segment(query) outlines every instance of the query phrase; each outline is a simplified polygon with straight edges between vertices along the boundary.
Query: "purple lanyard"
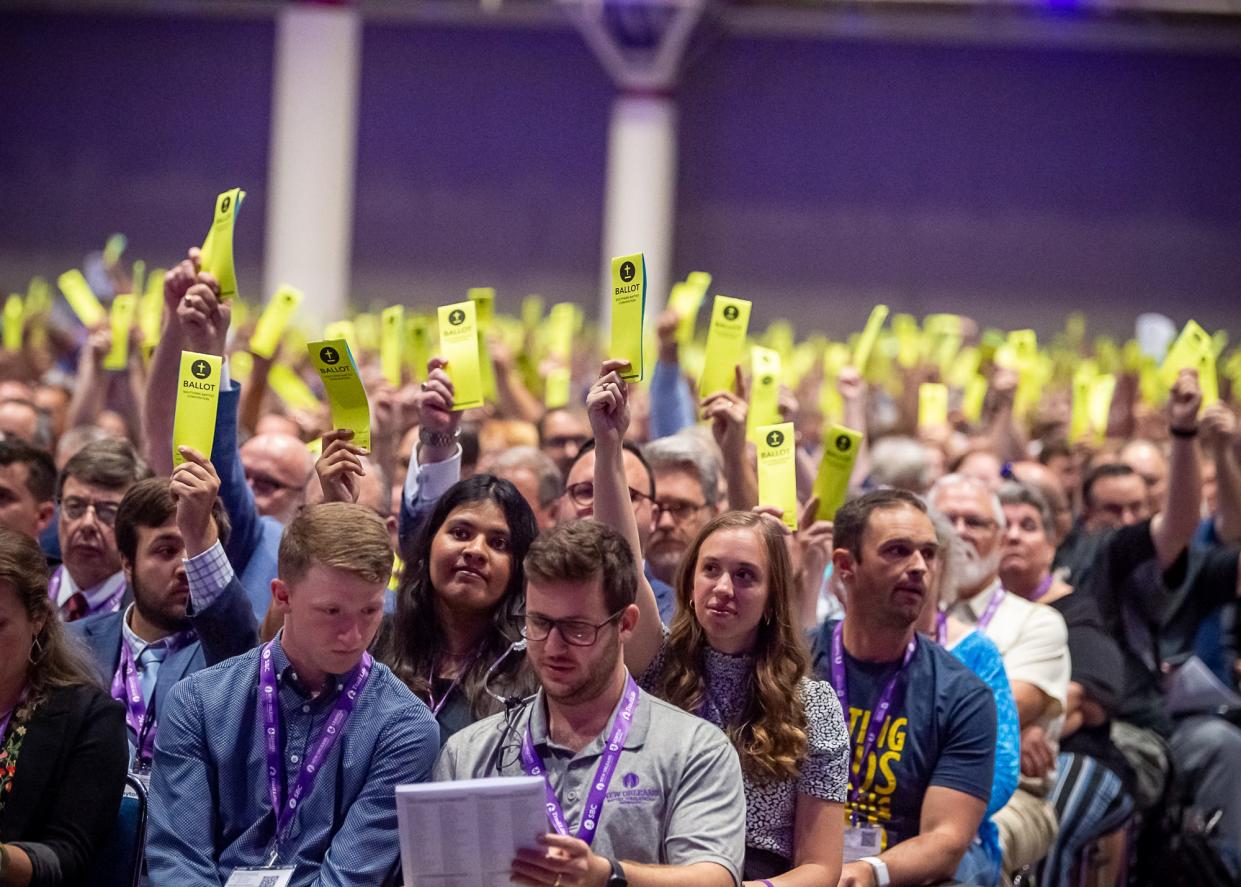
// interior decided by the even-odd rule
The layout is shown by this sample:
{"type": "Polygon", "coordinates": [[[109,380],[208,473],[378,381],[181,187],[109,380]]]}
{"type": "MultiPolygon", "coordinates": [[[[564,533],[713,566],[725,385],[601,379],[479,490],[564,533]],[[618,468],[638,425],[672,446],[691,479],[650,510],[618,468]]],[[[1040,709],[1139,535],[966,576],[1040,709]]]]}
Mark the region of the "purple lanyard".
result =
{"type": "Polygon", "coordinates": [[[260,661],[260,706],[264,724],[266,757],[269,785],[269,795],[276,818],[275,844],[277,848],[299,805],[312,786],[315,777],[336,742],[344,732],[344,727],[373,668],[373,657],[365,652],[348,686],[339,695],[326,722],[313,743],[310,754],[304,759],[290,790],[286,803],[281,801],[284,768],[277,697],[277,679],[272,654],[274,639],[263,648],[260,661]]]}
{"type": "Polygon", "coordinates": [[[947,619],[947,614],[943,611],[936,611],[936,637],[937,643],[941,646],[945,646],[948,638],[947,619]]]}
{"type": "Polygon", "coordinates": [[[474,664],[478,657],[480,651],[476,651],[464,667],[458,674],[442,697],[437,701],[434,694],[435,669],[433,664],[428,680],[427,696],[433,716],[437,717],[447,702],[452,693],[458,686],[462,678],[474,664]]]}
{"type": "MultiPolygon", "coordinates": [[[[152,761],[156,729],[154,702],[149,706],[144,700],[136,662],[128,642],[122,637],[121,643],[120,660],[111,685],[111,696],[126,705],[126,721],[137,737],[134,770],[138,771],[152,761]]],[[[192,631],[183,631],[167,637],[163,642],[170,654],[197,639],[192,631]]]]}
{"type": "MultiPolygon", "coordinates": [[[[883,689],[869,721],[857,766],[849,766],[849,800],[856,807],[860,794],[860,772],[876,745],[887,724],[895,698],[898,682],[913,656],[917,645],[917,636],[915,632],[908,645],[901,663],[892,674],[883,689]]],[[[840,703],[845,722],[849,723],[850,715],[842,634],[843,622],[836,625],[832,638],[832,684],[840,703]]]]}
{"type": "MultiPolygon", "coordinates": [[[[640,692],[632,676],[628,676],[626,687],[621,706],[613,723],[583,811],[582,818],[576,837],[589,845],[593,842],[596,828],[606,796],[607,790],[619,761],[624,744],[631,727],[640,692]]],[[[569,835],[569,829],[560,803],[547,775],[543,762],[536,749],[530,729],[527,724],[521,752],[523,769],[527,776],[542,776],[544,781],[547,813],[550,821],[560,835],[569,835]]]]}
{"type": "Polygon", "coordinates": [[[1052,586],[1054,579],[1054,575],[1050,574],[1043,579],[1033,592],[1027,599],[1031,602],[1036,602],[1045,596],[1052,586]]]}
{"type": "Polygon", "coordinates": [[[1005,590],[1001,587],[994,592],[985,609],[977,621],[976,630],[985,635],[988,627],[1002,602],[1005,595],[1005,590]]]}

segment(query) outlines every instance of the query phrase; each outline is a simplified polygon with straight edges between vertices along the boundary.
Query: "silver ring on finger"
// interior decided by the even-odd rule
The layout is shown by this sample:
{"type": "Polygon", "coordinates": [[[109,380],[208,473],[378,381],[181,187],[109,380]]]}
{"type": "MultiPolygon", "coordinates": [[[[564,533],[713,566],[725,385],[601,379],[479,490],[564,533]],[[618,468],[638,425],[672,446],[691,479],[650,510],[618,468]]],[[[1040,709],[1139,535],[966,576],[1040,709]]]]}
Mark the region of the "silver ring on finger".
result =
{"type": "Polygon", "coordinates": [[[561,883],[562,875],[558,873],[556,879],[552,887],[560,887],[561,883]]]}

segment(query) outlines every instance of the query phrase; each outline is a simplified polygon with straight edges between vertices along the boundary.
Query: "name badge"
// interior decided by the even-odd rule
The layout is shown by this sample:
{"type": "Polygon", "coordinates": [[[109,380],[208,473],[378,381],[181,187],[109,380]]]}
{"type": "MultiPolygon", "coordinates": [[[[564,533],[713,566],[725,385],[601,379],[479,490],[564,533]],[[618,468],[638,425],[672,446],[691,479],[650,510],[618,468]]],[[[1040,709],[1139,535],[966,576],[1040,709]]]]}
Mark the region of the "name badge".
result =
{"type": "Polygon", "coordinates": [[[287,887],[294,873],[294,868],[245,868],[234,869],[224,887],[287,887]]]}
{"type": "Polygon", "coordinates": [[[866,824],[856,826],[846,827],[844,831],[844,862],[848,863],[867,857],[878,856],[883,850],[883,830],[880,826],[866,824]]]}

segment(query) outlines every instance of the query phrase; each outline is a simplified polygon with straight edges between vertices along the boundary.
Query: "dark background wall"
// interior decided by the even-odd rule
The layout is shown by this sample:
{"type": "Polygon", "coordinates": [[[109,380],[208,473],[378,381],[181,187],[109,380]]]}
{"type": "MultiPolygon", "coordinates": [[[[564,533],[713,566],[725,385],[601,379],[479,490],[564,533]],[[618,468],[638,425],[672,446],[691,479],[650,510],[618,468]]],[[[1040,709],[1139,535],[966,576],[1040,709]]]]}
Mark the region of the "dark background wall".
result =
{"type": "MultiPolygon", "coordinates": [[[[1013,47],[721,35],[699,51],[681,86],[675,275],[699,268],[713,272],[720,292],[754,298],[759,324],[779,314],[837,333],[859,327],[875,300],[912,312],[965,311],[993,324],[1051,329],[1072,309],[1086,309],[1094,327],[1125,333],[1137,312],[1158,310],[1241,331],[1241,54],[1013,47]]],[[[435,302],[480,284],[496,284],[512,306],[528,291],[595,304],[611,84],[574,32],[564,27],[486,27],[371,20],[364,30],[353,260],[356,300],[435,302]]],[[[274,28],[268,17],[192,18],[166,15],[0,12],[0,289],[22,288],[32,273],[54,276],[118,229],[129,234],[133,256],[164,265],[205,234],[215,193],[236,183],[249,191],[237,250],[243,287],[259,285],[274,28]]]]}

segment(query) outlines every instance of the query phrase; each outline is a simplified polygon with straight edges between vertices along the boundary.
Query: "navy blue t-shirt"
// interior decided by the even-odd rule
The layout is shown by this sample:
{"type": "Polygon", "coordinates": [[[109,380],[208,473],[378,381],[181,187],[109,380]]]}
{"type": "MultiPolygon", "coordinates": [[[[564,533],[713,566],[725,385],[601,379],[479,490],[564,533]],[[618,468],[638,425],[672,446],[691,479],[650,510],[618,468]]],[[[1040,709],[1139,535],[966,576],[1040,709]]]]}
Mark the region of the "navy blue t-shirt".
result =
{"type": "MultiPolygon", "coordinates": [[[[847,717],[853,744],[853,762],[861,793],[856,811],[859,820],[883,827],[885,849],[919,834],[923,798],[929,786],[939,786],[966,793],[985,802],[990,798],[997,730],[995,701],[988,687],[954,656],[929,640],[921,639],[900,683],[888,723],[864,767],[858,761],[872,712],[888,679],[900,662],[882,663],[860,662],[845,654],[849,710],[847,717]]],[[[820,679],[831,681],[831,640],[836,621],[825,622],[813,638],[813,668],[820,679]]]]}

